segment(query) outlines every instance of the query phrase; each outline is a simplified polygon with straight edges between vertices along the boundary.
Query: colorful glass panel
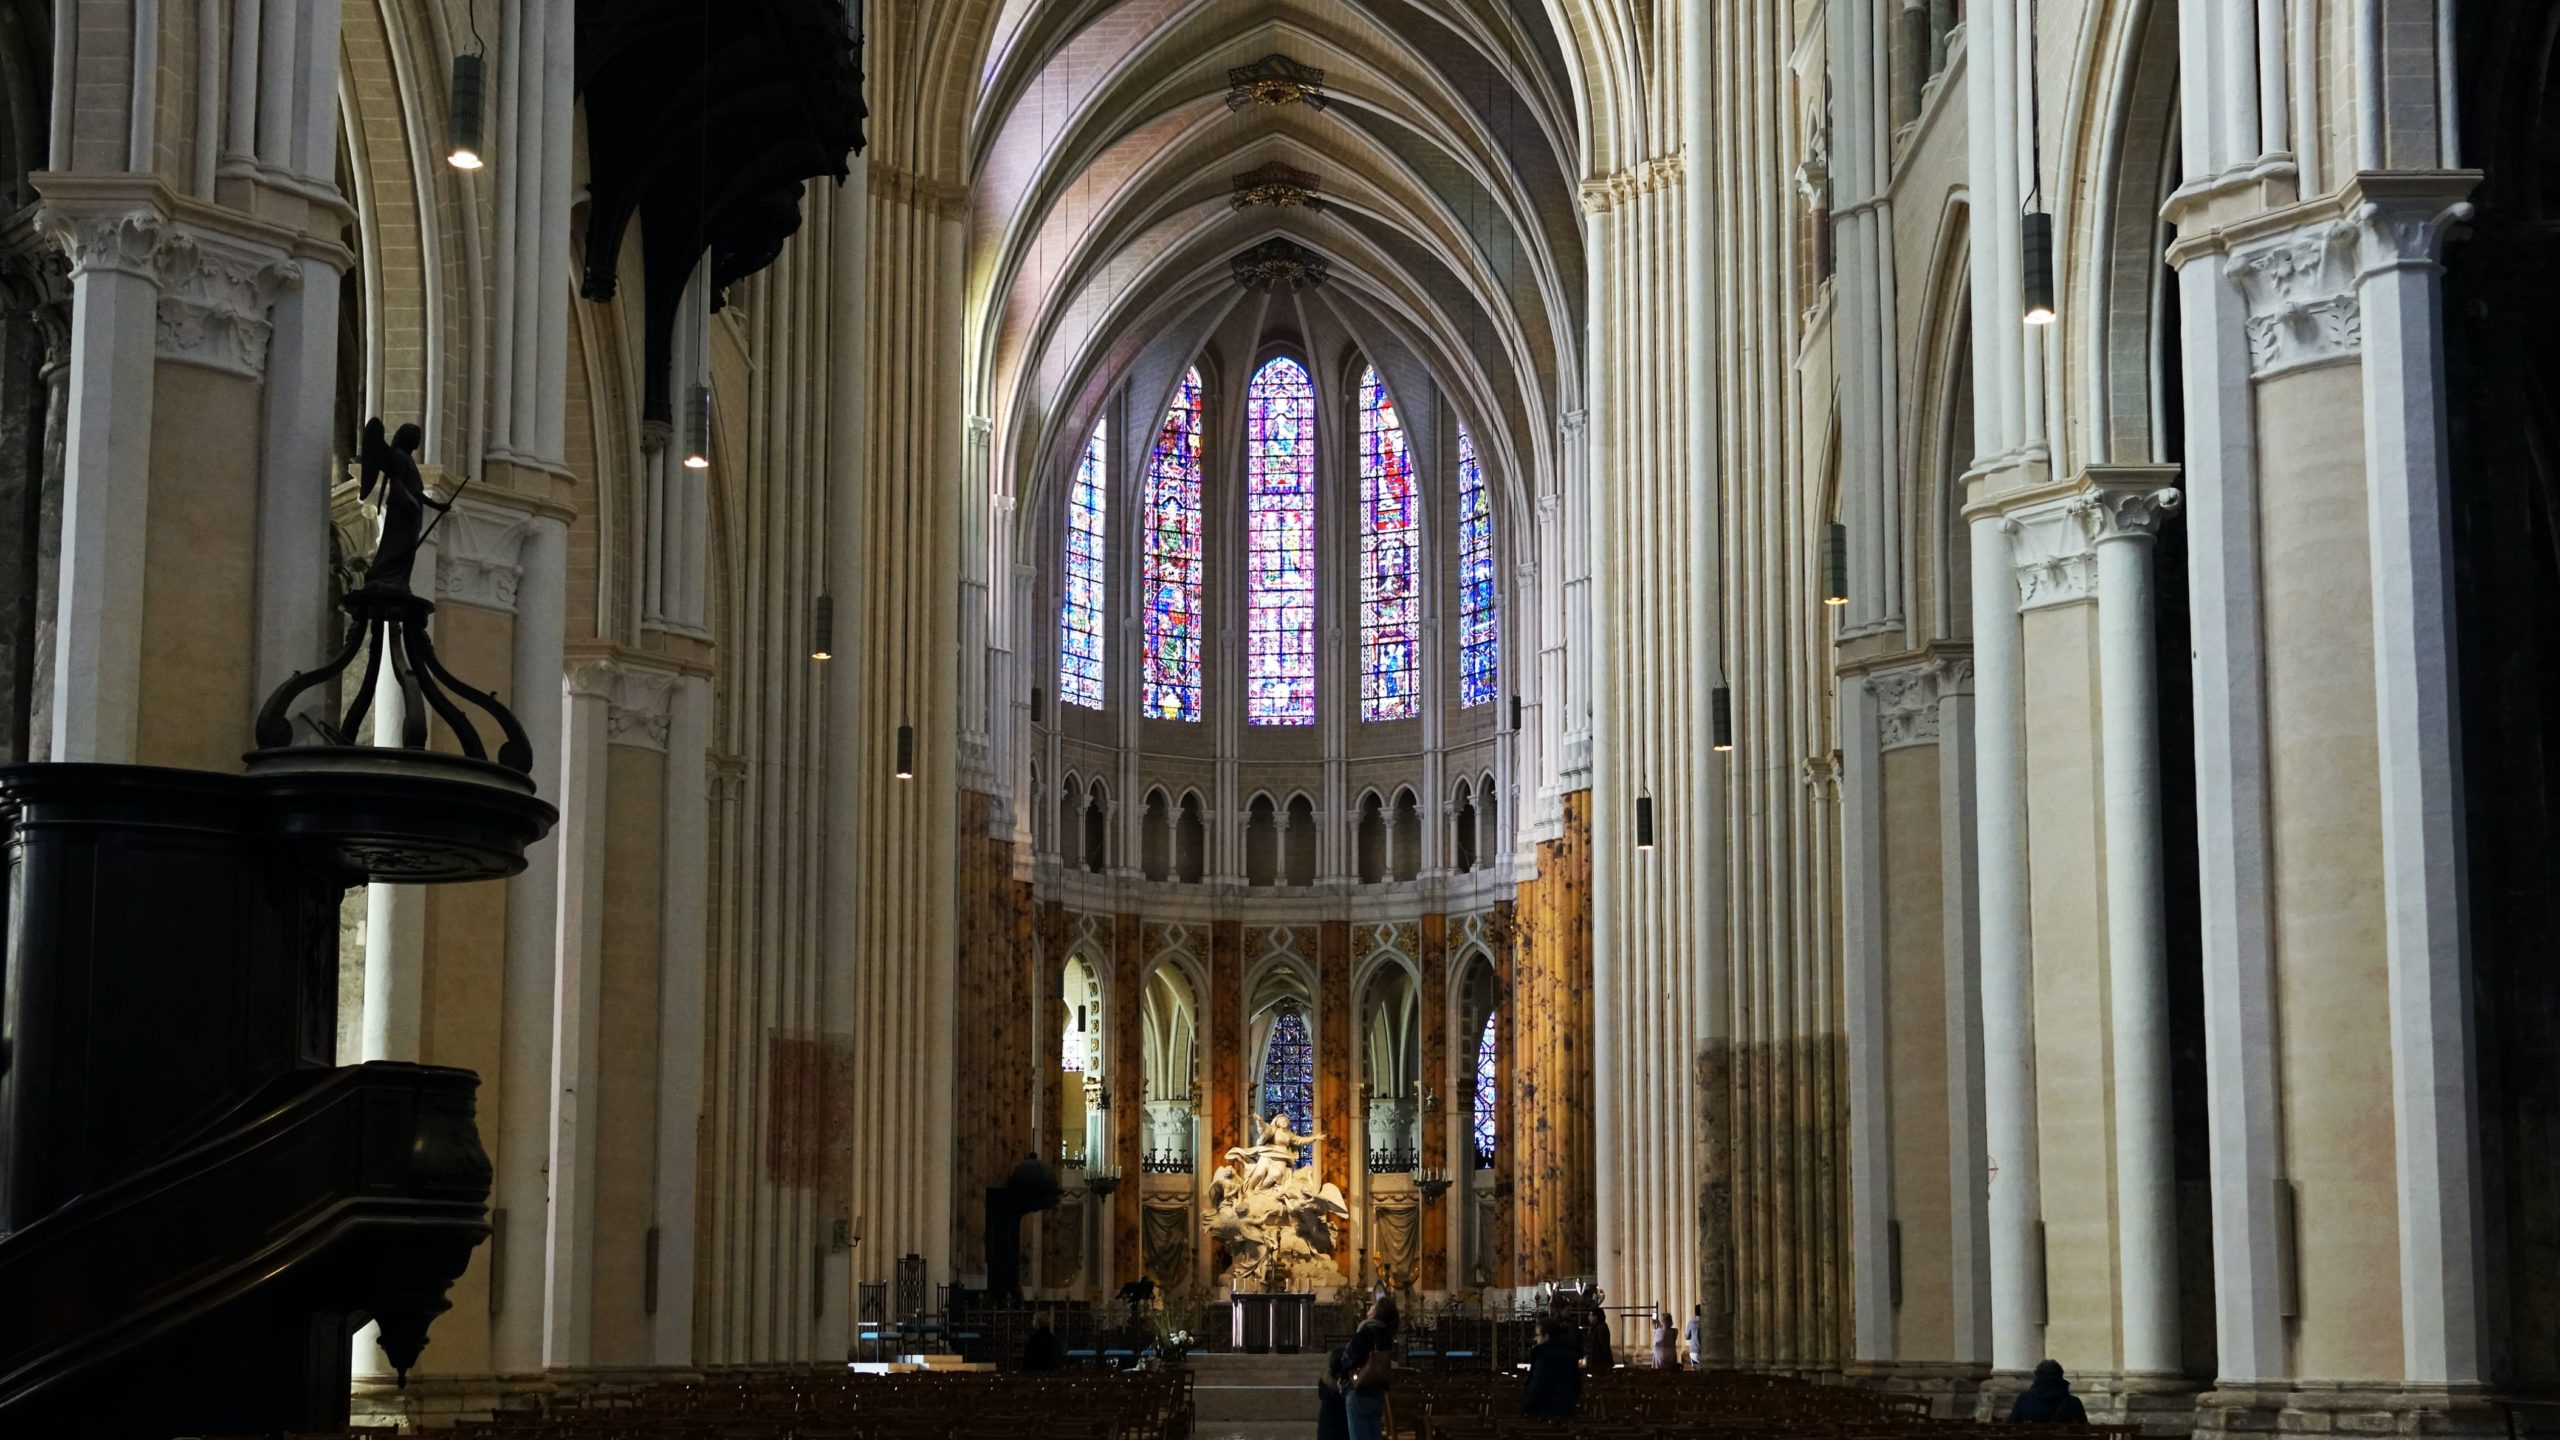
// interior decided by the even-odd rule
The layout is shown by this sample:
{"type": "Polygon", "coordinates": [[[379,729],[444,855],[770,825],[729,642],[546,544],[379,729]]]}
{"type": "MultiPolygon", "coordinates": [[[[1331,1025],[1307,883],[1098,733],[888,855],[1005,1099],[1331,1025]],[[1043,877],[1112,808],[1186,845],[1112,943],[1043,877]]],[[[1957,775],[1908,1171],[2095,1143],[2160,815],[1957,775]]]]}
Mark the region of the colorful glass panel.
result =
{"type": "Polygon", "coordinates": [[[1271,360],[1255,375],[1249,390],[1249,437],[1247,501],[1248,627],[1247,720],[1253,724],[1302,725],[1315,722],[1315,394],[1311,376],[1301,364],[1284,357],[1271,360]]]}
{"type": "Polygon", "coordinates": [[[1407,434],[1383,379],[1373,366],[1364,373],[1360,395],[1361,474],[1362,480],[1360,653],[1363,721],[1409,720],[1419,714],[1418,656],[1419,610],[1419,502],[1407,434]]]}
{"type": "Polygon", "coordinates": [[[1463,708],[1493,701],[1498,687],[1498,645],[1491,507],[1480,463],[1469,430],[1462,422],[1458,428],[1458,539],[1460,699],[1463,708]]]}
{"type": "MultiPolygon", "coordinates": [[[[1262,1077],[1262,1098],[1258,1118],[1264,1119],[1276,1112],[1287,1116],[1292,1128],[1300,1134],[1313,1134],[1314,1055],[1311,1037],[1301,1012],[1293,1005],[1287,1005],[1276,1016],[1265,1047],[1262,1077]]],[[[1312,1160],[1312,1147],[1300,1154],[1301,1165],[1312,1160]]]]}
{"type": "Polygon", "coordinates": [[[1203,597],[1201,383],[1198,370],[1188,370],[1170,405],[1151,454],[1143,506],[1144,537],[1142,591],[1144,626],[1143,713],[1150,718],[1191,722],[1200,720],[1204,641],[1202,610],[1203,597]]]}
{"type": "Polygon", "coordinates": [[[1093,430],[1068,492],[1059,643],[1059,690],[1061,702],[1099,710],[1104,705],[1105,615],[1106,591],[1105,548],[1107,497],[1107,418],[1093,430]]]}
{"type": "Polygon", "coordinates": [[[1495,1152],[1498,1125],[1497,1034],[1495,1014],[1488,1013],[1478,1041],[1473,1077],[1472,1142],[1476,1165],[1480,1168],[1489,1167],[1495,1152]]]}

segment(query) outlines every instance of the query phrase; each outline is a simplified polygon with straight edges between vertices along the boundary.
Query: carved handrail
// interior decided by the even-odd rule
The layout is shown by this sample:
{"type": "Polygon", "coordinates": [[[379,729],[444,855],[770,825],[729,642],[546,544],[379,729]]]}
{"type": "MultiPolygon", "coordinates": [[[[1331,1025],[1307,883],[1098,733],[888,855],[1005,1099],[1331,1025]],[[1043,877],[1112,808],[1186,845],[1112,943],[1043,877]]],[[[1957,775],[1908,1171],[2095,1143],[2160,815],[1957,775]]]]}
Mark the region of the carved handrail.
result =
{"type": "Polygon", "coordinates": [[[403,1375],[424,1345],[427,1322],[446,1307],[444,1290],[488,1231],[485,1208],[491,1172],[473,1120],[474,1074],[437,1067],[378,1062],[335,1070],[297,1072],[269,1087],[252,1116],[116,1183],[89,1193],[0,1241],[0,1420],[21,1413],[87,1372],[272,1287],[302,1285],[317,1310],[338,1308],[378,1319],[386,1352],[403,1375]],[[338,1254],[358,1264],[322,1265],[338,1254]]]}

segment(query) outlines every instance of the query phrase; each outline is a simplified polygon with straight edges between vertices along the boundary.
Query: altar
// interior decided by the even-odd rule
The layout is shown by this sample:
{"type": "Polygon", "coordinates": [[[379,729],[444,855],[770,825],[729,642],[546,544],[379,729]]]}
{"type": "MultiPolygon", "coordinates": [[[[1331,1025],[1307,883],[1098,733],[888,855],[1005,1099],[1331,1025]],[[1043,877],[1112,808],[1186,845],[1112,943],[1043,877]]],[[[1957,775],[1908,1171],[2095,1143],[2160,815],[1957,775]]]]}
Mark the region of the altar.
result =
{"type": "Polygon", "coordinates": [[[1300,1354],[1308,1342],[1314,1298],[1313,1292],[1239,1293],[1231,1300],[1231,1345],[1234,1350],[1247,1353],[1300,1354]]]}

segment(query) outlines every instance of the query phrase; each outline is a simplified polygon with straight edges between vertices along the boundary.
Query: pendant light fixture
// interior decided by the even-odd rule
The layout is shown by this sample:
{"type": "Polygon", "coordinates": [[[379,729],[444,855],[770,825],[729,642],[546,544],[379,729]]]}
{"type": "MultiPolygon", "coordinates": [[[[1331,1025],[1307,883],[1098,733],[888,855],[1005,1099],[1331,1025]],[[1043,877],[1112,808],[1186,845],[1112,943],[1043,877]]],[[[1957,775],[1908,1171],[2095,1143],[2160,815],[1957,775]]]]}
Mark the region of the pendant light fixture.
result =
{"type": "Polygon", "coordinates": [[[457,170],[476,171],[484,167],[482,152],[484,133],[485,61],[483,54],[456,55],[453,63],[448,164],[457,170]]]}
{"type": "Polygon", "coordinates": [[[1823,599],[1827,606],[1844,606],[1848,599],[1847,530],[1845,524],[1836,521],[1829,524],[1826,532],[1823,569],[1824,583],[1823,599]]]}
{"type": "Polygon", "coordinates": [[[900,780],[912,780],[915,770],[915,731],[911,723],[902,723],[897,732],[894,777],[900,780]]]}
{"type": "Polygon", "coordinates": [[[824,662],[832,659],[833,621],[834,615],[831,595],[821,593],[815,600],[813,610],[811,658],[815,661],[824,662]]]}
{"type": "Polygon", "coordinates": [[[2022,262],[2023,319],[2030,326],[2050,325],[2056,319],[2052,216],[2039,210],[2030,210],[2021,216],[2020,235],[2022,262]]]}
{"type": "Polygon", "coordinates": [[[456,55],[452,69],[448,162],[454,169],[474,172],[484,167],[483,153],[485,104],[485,45],[477,26],[476,0],[466,6],[474,44],[473,53],[456,55]]]}
{"type": "Polygon", "coordinates": [[[2043,211],[2041,197],[2040,100],[2036,71],[2036,28],[2031,18],[2027,27],[2027,119],[2030,173],[2027,194],[2020,219],[2022,319],[2028,326],[2047,326],[2057,319],[2053,222],[2050,214],[2043,211]]]}
{"type": "Polygon", "coordinates": [[[1636,801],[1635,821],[1636,825],[1636,847],[1639,852],[1651,852],[1655,847],[1655,837],[1653,801],[1648,788],[1641,791],[1636,801]]]}
{"type": "Polygon", "coordinates": [[[683,462],[686,469],[707,470],[710,466],[710,391],[708,385],[696,384],[688,388],[685,418],[685,448],[683,462]]]}
{"type": "Polygon", "coordinates": [[[1516,733],[1521,729],[1523,716],[1523,699],[1516,691],[1509,698],[1509,729],[1516,733]]]}
{"type": "Polygon", "coordinates": [[[1045,723],[1045,700],[1043,687],[1033,686],[1030,692],[1030,717],[1033,724],[1045,723]]]}
{"type": "Polygon", "coordinates": [[[1711,698],[1712,738],[1713,750],[1719,753],[1730,753],[1734,748],[1734,735],[1732,705],[1732,688],[1729,683],[1719,683],[1714,687],[1711,698]]]}

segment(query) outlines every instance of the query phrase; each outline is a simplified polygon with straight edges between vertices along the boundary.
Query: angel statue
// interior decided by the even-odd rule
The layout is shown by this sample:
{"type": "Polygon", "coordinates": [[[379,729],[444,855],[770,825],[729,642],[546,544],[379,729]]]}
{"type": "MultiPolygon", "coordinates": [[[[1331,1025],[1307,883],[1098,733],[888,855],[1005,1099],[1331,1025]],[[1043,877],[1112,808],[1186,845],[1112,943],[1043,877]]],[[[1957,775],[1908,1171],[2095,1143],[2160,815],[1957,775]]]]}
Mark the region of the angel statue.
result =
{"type": "Polygon", "coordinates": [[[360,446],[360,499],[370,499],[378,479],[383,487],[380,536],[362,588],[372,592],[412,593],[411,569],[429,527],[423,524],[425,510],[432,508],[441,514],[450,510],[451,501],[438,499],[427,491],[415,458],[424,440],[417,424],[405,424],[386,442],[382,419],[376,418],[367,421],[360,446]]]}
{"type": "Polygon", "coordinates": [[[1299,1134],[1285,1113],[1274,1112],[1264,1124],[1254,1145],[1233,1147],[1226,1152],[1227,1162],[1212,1177],[1204,1229],[1236,1262],[1238,1287],[1283,1290],[1299,1280],[1303,1271],[1335,1250],[1335,1226],[1350,1213],[1337,1186],[1321,1181],[1314,1166],[1300,1166],[1301,1153],[1323,1138],[1321,1134],[1299,1134]]]}

